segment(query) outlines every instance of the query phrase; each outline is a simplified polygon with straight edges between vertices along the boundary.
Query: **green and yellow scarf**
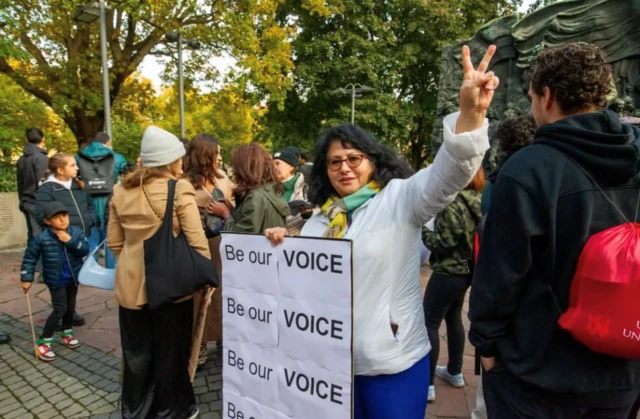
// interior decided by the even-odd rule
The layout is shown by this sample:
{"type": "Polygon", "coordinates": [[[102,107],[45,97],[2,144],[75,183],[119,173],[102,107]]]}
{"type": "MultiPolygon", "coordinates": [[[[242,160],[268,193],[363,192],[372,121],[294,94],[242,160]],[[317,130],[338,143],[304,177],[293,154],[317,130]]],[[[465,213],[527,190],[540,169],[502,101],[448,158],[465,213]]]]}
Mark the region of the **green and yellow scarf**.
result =
{"type": "Polygon", "coordinates": [[[348,213],[350,213],[380,192],[382,186],[376,181],[372,181],[354,193],[341,199],[335,196],[330,197],[322,207],[321,210],[330,221],[329,225],[323,236],[326,238],[342,238],[348,227],[348,213]]]}
{"type": "Polygon", "coordinates": [[[297,183],[299,176],[300,178],[300,173],[296,173],[292,178],[282,183],[284,191],[283,195],[283,199],[288,203],[291,199],[295,189],[296,181],[297,183]]]}

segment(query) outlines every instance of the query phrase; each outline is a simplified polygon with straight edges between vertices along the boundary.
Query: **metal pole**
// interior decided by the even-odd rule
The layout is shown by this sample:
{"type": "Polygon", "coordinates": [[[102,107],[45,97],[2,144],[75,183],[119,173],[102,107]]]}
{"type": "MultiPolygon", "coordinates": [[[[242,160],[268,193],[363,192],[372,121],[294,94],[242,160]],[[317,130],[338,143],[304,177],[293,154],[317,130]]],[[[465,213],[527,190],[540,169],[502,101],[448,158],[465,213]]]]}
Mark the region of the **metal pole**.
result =
{"type": "MultiPolygon", "coordinates": [[[[106,37],[107,39],[106,28],[106,9],[104,0],[99,0],[100,18],[100,33],[101,55],[103,79],[104,118],[105,129],[110,138],[112,137],[110,107],[110,98],[109,75],[107,50],[106,37]]],[[[111,138],[112,142],[113,138],[111,138]]]]}
{"type": "Polygon", "coordinates": [[[185,138],[185,132],[184,109],[184,97],[183,74],[182,51],[182,37],[183,36],[179,35],[178,40],[178,66],[179,88],[180,114],[180,120],[181,138],[185,138]]]}
{"type": "Polygon", "coordinates": [[[355,106],[356,90],[355,85],[352,85],[352,102],[351,119],[351,123],[354,124],[355,124],[355,106]]]}

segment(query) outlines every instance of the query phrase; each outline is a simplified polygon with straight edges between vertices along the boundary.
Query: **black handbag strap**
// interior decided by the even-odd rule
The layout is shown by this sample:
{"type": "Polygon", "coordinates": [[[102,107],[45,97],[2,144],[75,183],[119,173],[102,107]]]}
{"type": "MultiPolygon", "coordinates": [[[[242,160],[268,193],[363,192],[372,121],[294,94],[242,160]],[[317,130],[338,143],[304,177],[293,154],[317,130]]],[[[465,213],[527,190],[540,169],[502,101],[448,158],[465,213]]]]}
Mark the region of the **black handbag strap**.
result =
{"type": "Polygon", "coordinates": [[[175,193],[176,185],[177,181],[171,178],[168,182],[167,202],[164,215],[165,216],[161,216],[151,201],[146,190],[143,184],[142,189],[145,197],[148,203],[153,211],[156,215],[162,222],[162,223],[156,235],[167,235],[166,231],[170,232],[171,235],[173,235],[173,212],[175,193]]]}
{"type": "Polygon", "coordinates": [[[171,178],[168,182],[167,202],[162,224],[160,228],[161,230],[164,229],[170,233],[173,238],[173,213],[175,193],[176,185],[177,181],[171,178]]]}

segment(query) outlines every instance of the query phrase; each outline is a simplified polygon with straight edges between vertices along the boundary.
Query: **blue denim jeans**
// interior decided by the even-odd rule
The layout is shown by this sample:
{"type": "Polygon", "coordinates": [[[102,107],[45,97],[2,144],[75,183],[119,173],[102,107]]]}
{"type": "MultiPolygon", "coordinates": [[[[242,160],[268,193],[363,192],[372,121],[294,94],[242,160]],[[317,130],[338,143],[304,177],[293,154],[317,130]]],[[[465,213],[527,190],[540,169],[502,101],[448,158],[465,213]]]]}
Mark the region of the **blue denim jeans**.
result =
{"type": "MultiPolygon", "coordinates": [[[[106,238],[106,229],[102,227],[96,226],[91,226],[91,233],[88,239],[89,248],[91,252],[99,246],[106,238]]],[[[105,244],[105,267],[110,269],[114,269],[116,265],[116,260],[115,256],[105,244]]],[[[95,256],[96,262],[100,258],[98,252],[95,256]]]]}

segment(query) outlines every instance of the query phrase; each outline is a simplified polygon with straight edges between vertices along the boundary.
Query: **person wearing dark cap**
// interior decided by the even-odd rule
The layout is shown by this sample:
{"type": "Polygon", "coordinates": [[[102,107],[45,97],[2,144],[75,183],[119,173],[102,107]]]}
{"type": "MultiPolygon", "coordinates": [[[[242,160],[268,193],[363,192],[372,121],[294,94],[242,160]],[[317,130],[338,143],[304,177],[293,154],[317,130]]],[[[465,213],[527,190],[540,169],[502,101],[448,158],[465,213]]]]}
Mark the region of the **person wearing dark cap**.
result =
{"type": "Polygon", "coordinates": [[[289,235],[294,236],[299,235],[306,221],[311,214],[311,207],[306,207],[308,185],[303,174],[297,170],[299,169],[300,156],[297,147],[286,147],[273,155],[273,160],[276,174],[283,187],[284,192],[282,197],[289,205],[292,215],[286,217],[286,226],[289,235]]]}
{"type": "Polygon", "coordinates": [[[306,200],[306,193],[304,177],[298,170],[300,157],[295,147],[286,147],[273,155],[273,160],[276,174],[284,189],[283,198],[286,202],[297,200],[306,200]]]}
{"type": "Polygon", "coordinates": [[[24,292],[28,293],[32,285],[37,261],[42,257],[42,274],[44,281],[50,292],[53,310],[46,322],[42,333],[37,343],[39,359],[46,362],[54,361],[56,356],[52,349],[53,337],[57,324],[62,320],[63,331],[61,343],[72,350],[80,346],[80,342],[75,338],[72,326],[78,288],[78,276],[83,264],[83,259],[89,252],[88,241],[82,229],[70,225],[68,208],[62,202],[53,201],[43,205],[44,222],[47,227],[29,243],[24,256],[21,268],[20,279],[24,292]]]}

